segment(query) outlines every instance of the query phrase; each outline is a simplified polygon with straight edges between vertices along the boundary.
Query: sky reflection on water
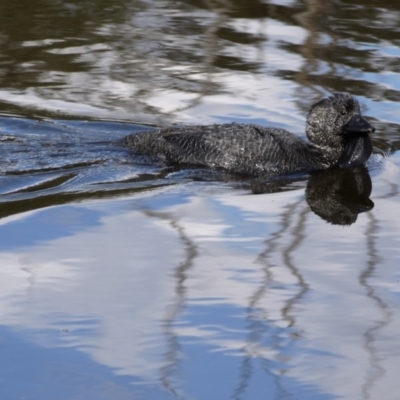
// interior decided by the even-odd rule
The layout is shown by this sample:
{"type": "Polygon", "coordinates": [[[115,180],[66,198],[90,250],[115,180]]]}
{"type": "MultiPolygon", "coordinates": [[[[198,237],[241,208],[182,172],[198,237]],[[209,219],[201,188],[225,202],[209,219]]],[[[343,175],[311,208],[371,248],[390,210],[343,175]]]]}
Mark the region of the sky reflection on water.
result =
{"type": "MultiPolygon", "coordinates": [[[[1,250],[1,317],[4,325],[44,348],[73,348],[119,374],[134,377],[147,385],[161,385],[172,397],[203,398],[210,396],[241,398],[277,397],[314,398],[354,398],[375,393],[391,398],[397,379],[399,312],[399,275],[392,263],[398,257],[398,239],[396,222],[388,211],[397,205],[398,199],[390,197],[390,183],[375,202],[375,210],[360,215],[356,224],[346,228],[332,226],[327,230],[325,222],[311,212],[304,198],[304,190],[295,190],[273,195],[250,196],[243,191],[212,194],[216,187],[202,184],[190,184],[185,187],[164,189],[127,199],[61,206],[29,213],[3,220],[1,228],[6,237],[18,224],[25,223],[43,231],[49,218],[55,228],[52,238],[40,238],[26,230],[27,243],[1,250]],[[326,242],[337,249],[332,253],[326,251],[326,242]],[[202,197],[191,194],[199,190],[203,192],[202,197]]],[[[35,384],[28,379],[28,393],[36,393],[35,384]]],[[[121,389],[127,390],[126,380],[121,389]]]]}
{"type": "Polygon", "coordinates": [[[399,61],[400,5],[388,0],[378,2],[253,0],[109,1],[102,0],[6,2],[0,3],[0,330],[2,394],[7,399],[235,399],[398,399],[398,382],[400,314],[399,235],[400,126],[398,103],[400,98],[399,61]],[[134,131],[178,123],[242,122],[276,126],[303,135],[306,115],[312,103],[335,91],[346,91],[358,97],[364,113],[377,129],[372,139],[378,151],[367,165],[368,170],[296,177],[277,182],[256,181],[136,163],[128,153],[111,146],[114,140],[134,131]]]}

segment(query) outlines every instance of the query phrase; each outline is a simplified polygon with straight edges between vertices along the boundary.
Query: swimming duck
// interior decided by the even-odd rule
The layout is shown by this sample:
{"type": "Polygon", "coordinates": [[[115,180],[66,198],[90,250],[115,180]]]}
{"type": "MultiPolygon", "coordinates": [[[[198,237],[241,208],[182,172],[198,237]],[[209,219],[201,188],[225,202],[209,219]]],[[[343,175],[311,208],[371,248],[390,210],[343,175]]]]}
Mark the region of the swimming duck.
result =
{"type": "Polygon", "coordinates": [[[361,114],[359,103],[349,94],[337,93],[314,104],[307,116],[306,129],[307,141],[285,130],[257,125],[232,123],[215,125],[174,127],[136,133],[125,137],[118,143],[136,154],[154,156],[161,161],[171,164],[193,165],[225,170],[229,172],[257,176],[273,176],[308,172],[336,167],[351,167],[364,164],[372,153],[372,144],[369,134],[374,132],[375,128],[368,123],[361,114]]]}

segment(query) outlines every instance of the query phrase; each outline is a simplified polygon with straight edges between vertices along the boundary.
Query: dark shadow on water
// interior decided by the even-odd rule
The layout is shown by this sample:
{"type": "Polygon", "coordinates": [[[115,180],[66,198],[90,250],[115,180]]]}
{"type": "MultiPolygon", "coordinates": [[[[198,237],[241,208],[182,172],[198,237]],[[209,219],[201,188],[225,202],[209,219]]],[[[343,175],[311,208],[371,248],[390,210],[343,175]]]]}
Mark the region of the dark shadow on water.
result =
{"type": "Polygon", "coordinates": [[[34,210],[60,205],[79,202],[83,201],[105,199],[111,199],[120,197],[124,197],[167,186],[174,183],[172,182],[168,183],[160,181],[151,182],[146,176],[146,187],[140,184],[140,180],[138,180],[138,184],[136,188],[134,182],[131,183],[130,187],[118,187],[108,190],[105,188],[92,188],[92,189],[80,192],[68,192],[45,195],[39,195],[35,197],[29,197],[25,199],[19,200],[4,201],[0,202],[0,219],[10,216],[34,210]]]}

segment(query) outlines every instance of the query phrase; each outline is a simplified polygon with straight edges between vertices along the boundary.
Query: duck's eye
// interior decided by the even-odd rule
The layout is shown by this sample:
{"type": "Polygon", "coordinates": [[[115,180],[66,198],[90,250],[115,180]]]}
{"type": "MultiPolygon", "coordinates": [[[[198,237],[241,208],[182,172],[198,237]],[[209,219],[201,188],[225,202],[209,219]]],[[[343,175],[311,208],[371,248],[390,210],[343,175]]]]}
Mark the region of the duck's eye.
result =
{"type": "Polygon", "coordinates": [[[344,109],[344,113],[348,113],[353,111],[354,110],[354,106],[353,102],[347,102],[346,104],[345,102],[344,109]]]}
{"type": "Polygon", "coordinates": [[[354,111],[354,104],[351,102],[346,102],[341,108],[340,113],[343,117],[344,116],[354,111]]]}

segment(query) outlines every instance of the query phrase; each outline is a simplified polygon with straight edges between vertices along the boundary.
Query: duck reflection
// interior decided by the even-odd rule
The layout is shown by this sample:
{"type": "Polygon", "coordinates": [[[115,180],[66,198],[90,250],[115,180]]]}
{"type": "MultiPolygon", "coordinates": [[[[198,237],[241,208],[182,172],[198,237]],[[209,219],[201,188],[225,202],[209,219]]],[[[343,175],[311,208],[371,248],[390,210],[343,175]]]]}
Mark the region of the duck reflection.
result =
{"type": "Polygon", "coordinates": [[[306,199],[312,211],[324,220],[335,225],[350,225],[356,222],[358,215],[363,212],[369,211],[375,206],[369,197],[372,190],[372,184],[370,176],[367,170],[363,165],[359,167],[350,169],[334,169],[313,174],[309,179],[306,190],[306,199]]]}
{"type": "MultiPolygon", "coordinates": [[[[372,183],[368,170],[364,165],[354,168],[338,169],[338,168],[312,173],[308,179],[305,192],[306,200],[312,211],[322,219],[334,225],[350,225],[356,222],[359,214],[373,209],[374,204],[370,197],[372,189],[372,183]]],[[[297,188],[307,177],[283,181],[263,182],[257,179],[251,183],[251,189],[254,194],[271,193],[287,190],[295,183],[297,188]]]]}

